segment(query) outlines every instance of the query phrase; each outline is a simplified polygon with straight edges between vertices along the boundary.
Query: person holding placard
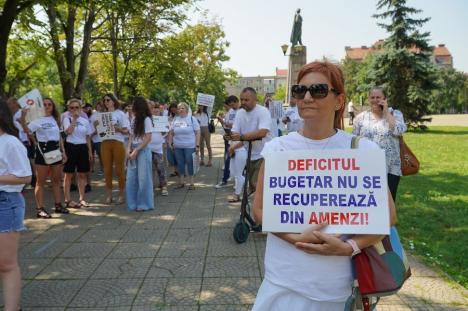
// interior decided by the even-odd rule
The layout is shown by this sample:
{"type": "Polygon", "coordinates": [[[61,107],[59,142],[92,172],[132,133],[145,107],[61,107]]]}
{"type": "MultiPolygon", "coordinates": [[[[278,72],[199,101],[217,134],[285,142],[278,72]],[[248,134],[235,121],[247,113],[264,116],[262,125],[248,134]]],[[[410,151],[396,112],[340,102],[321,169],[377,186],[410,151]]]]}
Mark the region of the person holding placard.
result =
{"type": "Polygon", "coordinates": [[[105,203],[109,204],[113,202],[112,193],[113,169],[114,168],[118,179],[119,195],[117,203],[121,205],[124,201],[125,177],[125,159],[126,153],[125,140],[128,135],[130,125],[129,120],[125,113],[118,109],[120,104],[113,94],[109,93],[104,95],[103,100],[105,106],[105,110],[112,113],[112,126],[114,127],[115,133],[112,139],[103,140],[101,144],[101,154],[107,194],[105,203]]]}
{"type": "Polygon", "coordinates": [[[151,140],[153,125],[152,116],[147,102],[145,98],[138,96],[133,99],[132,110],[134,118],[131,124],[131,130],[127,150],[127,154],[129,163],[127,169],[126,189],[127,199],[127,206],[129,210],[144,211],[154,209],[153,181],[152,170],[152,164],[151,151],[148,145],[151,140]]]}
{"type": "Polygon", "coordinates": [[[37,141],[35,159],[35,166],[37,175],[37,179],[35,188],[36,210],[36,214],[37,218],[51,218],[51,216],[44,206],[44,188],[47,177],[51,172],[52,187],[52,191],[55,204],[55,213],[69,214],[69,210],[61,205],[61,194],[60,186],[62,171],[62,163],[67,161],[62,137],[60,132],[60,119],[58,111],[55,104],[51,98],[44,98],[43,102],[45,110],[45,116],[34,120],[26,125],[26,115],[29,111],[24,108],[21,118],[21,123],[25,131],[29,135],[36,135],[37,141]],[[55,151],[61,151],[61,158],[53,163],[46,163],[44,154],[55,151]]]}
{"type": "MultiPolygon", "coordinates": [[[[317,310],[340,311],[344,310],[345,302],[350,295],[353,282],[351,267],[351,257],[362,249],[383,239],[382,235],[363,235],[341,236],[323,233],[319,231],[325,224],[313,225],[300,234],[286,233],[268,233],[265,257],[265,277],[259,290],[253,310],[287,310],[304,311],[317,310]]],[[[303,130],[279,137],[266,144],[262,151],[263,155],[284,151],[299,151],[310,150],[311,154],[315,151],[331,149],[351,149],[352,135],[343,132],[343,112],[345,108],[345,93],[343,73],[338,66],[329,62],[316,61],[302,67],[298,75],[298,84],[291,87],[291,94],[297,101],[299,114],[304,120],[303,130]]],[[[264,164],[260,169],[256,193],[253,206],[254,217],[257,223],[262,223],[263,213],[263,203],[264,177],[264,164]]],[[[376,144],[365,139],[360,139],[359,149],[377,149],[376,144]]],[[[396,216],[393,202],[389,196],[389,203],[391,223],[395,223],[396,216]]]]}
{"type": "Polygon", "coordinates": [[[171,124],[171,129],[168,136],[168,142],[172,149],[173,148],[177,164],[177,169],[179,173],[179,184],[174,188],[179,189],[185,187],[185,182],[184,178],[188,172],[189,180],[188,190],[195,190],[194,181],[194,168],[193,155],[195,152],[198,156],[199,150],[198,142],[200,141],[200,127],[198,121],[189,114],[189,105],[181,101],[178,106],[178,115],[173,120],[171,124]]]}
{"type": "Polygon", "coordinates": [[[21,294],[21,274],[18,262],[18,248],[20,237],[20,232],[26,230],[23,222],[25,213],[25,202],[21,193],[24,185],[30,183],[32,174],[28,158],[26,149],[18,138],[18,131],[14,124],[12,115],[8,108],[6,103],[0,97],[0,206],[0,277],[2,284],[4,310],[11,311],[15,311],[19,309],[20,298],[21,294]]]}
{"type": "MultiPolygon", "coordinates": [[[[152,153],[153,171],[157,171],[153,176],[157,175],[159,180],[159,187],[161,191],[161,196],[167,196],[168,194],[165,167],[163,159],[163,145],[166,139],[167,132],[157,132],[153,131],[151,140],[148,145],[152,153]]],[[[149,104],[150,109],[153,116],[161,116],[161,109],[159,109],[163,106],[153,102],[149,104]]],[[[155,181],[153,184],[156,185],[155,181]]]]}
{"type": "Polygon", "coordinates": [[[385,151],[387,164],[387,178],[391,194],[394,201],[396,200],[397,191],[399,182],[402,175],[401,166],[399,138],[407,129],[402,112],[396,109],[389,107],[386,98],[384,89],[380,87],[373,87],[369,93],[370,111],[364,111],[358,115],[354,121],[353,130],[353,134],[365,137],[375,142],[385,151]]]}
{"type": "Polygon", "coordinates": [[[209,160],[206,164],[207,168],[212,166],[212,158],[211,137],[211,133],[209,132],[208,125],[210,121],[210,117],[208,114],[208,107],[206,106],[198,105],[198,110],[194,116],[197,120],[200,126],[200,139],[199,143],[200,147],[200,164],[201,166],[205,165],[204,158],[204,147],[206,142],[206,146],[208,153],[209,160]]]}
{"type": "MultiPolygon", "coordinates": [[[[261,153],[266,142],[270,140],[272,136],[270,132],[271,122],[271,116],[269,110],[257,103],[257,93],[252,87],[245,87],[240,95],[241,107],[244,108],[237,112],[230,137],[231,140],[236,141],[252,141],[252,149],[250,161],[250,166],[251,170],[249,178],[249,182],[250,192],[255,192],[258,174],[263,160],[261,153]]],[[[245,147],[248,148],[248,143],[245,143],[245,147]]]]}

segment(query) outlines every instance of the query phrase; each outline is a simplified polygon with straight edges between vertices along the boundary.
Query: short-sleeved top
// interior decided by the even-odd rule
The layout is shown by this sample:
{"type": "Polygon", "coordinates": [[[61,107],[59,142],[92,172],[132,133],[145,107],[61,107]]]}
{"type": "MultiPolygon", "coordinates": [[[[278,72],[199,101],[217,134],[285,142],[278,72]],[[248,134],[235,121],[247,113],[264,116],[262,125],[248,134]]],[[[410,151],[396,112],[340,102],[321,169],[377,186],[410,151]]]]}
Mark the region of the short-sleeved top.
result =
{"type": "Polygon", "coordinates": [[[403,114],[398,110],[389,108],[389,112],[392,113],[395,119],[395,128],[391,131],[387,119],[378,119],[369,111],[365,111],[361,113],[354,119],[352,134],[365,137],[373,141],[381,148],[385,151],[387,167],[387,173],[399,176],[402,176],[401,167],[399,137],[408,129],[403,118],[403,114]]]}
{"type": "Polygon", "coordinates": [[[237,112],[239,109],[230,108],[226,114],[224,120],[226,122],[224,123],[232,126],[234,123],[234,122],[237,112]]]}
{"type": "Polygon", "coordinates": [[[25,133],[20,121],[21,117],[21,110],[19,110],[14,114],[13,118],[14,124],[17,129],[18,129],[19,133],[19,139],[23,142],[28,142],[29,140],[27,134],[25,133]]]}
{"type": "MultiPolygon", "coordinates": [[[[135,123],[134,125],[135,119],[134,117],[132,124],[131,125],[130,133],[132,136],[132,144],[140,144],[143,142],[144,136],[137,136],[139,137],[134,136],[134,129],[135,123]]],[[[146,117],[144,121],[144,132],[145,134],[152,133],[153,125],[152,118],[148,117],[146,117]]]]}
{"type": "Polygon", "coordinates": [[[202,113],[196,113],[194,116],[197,120],[199,123],[200,127],[208,127],[209,119],[208,114],[204,112],[200,112],[202,113]]]}
{"type": "Polygon", "coordinates": [[[287,124],[288,133],[293,132],[299,131],[302,128],[303,124],[303,120],[299,115],[297,106],[291,107],[293,106],[291,106],[286,109],[284,116],[289,118],[290,121],[287,124]]]}
{"type": "Polygon", "coordinates": [[[149,144],[148,145],[151,151],[155,153],[162,154],[163,154],[163,145],[165,141],[165,136],[160,132],[153,132],[152,134],[152,138],[149,144]]]}
{"type": "Polygon", "coordinates": [[[27,125],[30,131],[36,134],[37,139],[39,142],[58,141],[60,140],[60,130],[58,125],[54,117],[50,116],[45,116],[32,121],[27,125]]]}
{"type": "MultiPolygon", "coordinates": [[[[351,257],[345,256],[325,256],[308,254],[298,249],[293,245],[279,238],[272,233],[268,233],[265,256],[265,278],[274,284],[291,290],[314,301],[325,301],[344,302],[350,296],[353,279],[351,268],[351,257]]],[[[288,135],[275,138],[266,144],[261,155],[282,151],[305,150],[342,149],[351,149],[352,135],[338,129],[336,134],[329,138],[321,140],[312,140],[301,135],[297,132],[289,133],[288,135]]],[[[360,139],[358,149],[377,149],[378,145],[366,139],[360,139]]]]}
{"type": "Polygon", "coordinates": [[[354,112],[353,102],[351,100],[348,104],[348,112],[354,112]]]}
{"type": "MultiPolygon", "coordinates": [[[[77,120],[76,122],[77,122],[73,132],[72,133],[67,135],[66,140],[67,143],[76,144],[74,145],[81,144],[86,144],[86,137],[92,134],[93,133],[93,129],[92,129],[88,120],[80,116],[77,120]]],[[[68,129],[71,123],[71,118],[69,117],[70,118],[65,118],[63,121],[63,126],[64,130],[68,129]]]]}
{"type": "MultiPolygon", "coordinates": [[[[271,117],[270,113],[268,109],[257,104],[252,110],[247,112],[245,109],[239,109],[236,115],[232,129],[232,132],[238,133],[242,135],[261,129],[268,129],[268,134],[261,140],[253,141],[252,144],[251,160],[257,160],[262,158],[261,153],[266,142],[271,140],[272,136],[270,132],[271,122],[271,117]]],[[[248,151],[248,142],[245,142],[245,147],[248,151]]]]}
{"type": "Polygon", "coordinates": [[[98,135],[95,124],[93,123],[97,120],[99,120],[99,113],[97,112],[93,112],[90,118],[90,124],[93,130],[93,134],[91,138],[91,139],[93,143],[97,143],[102,142],[102,138],[98,135]]]}
{"type": "MultiPolygon", "coordinates": [[[[128,117],[127,114],[120,110],[114,110],[112,113],[112,124],[121,128],[131,129],[130,128],[130,122],[128,117]]],[[[125,142],[125,138],[129,135],[125,135],[119,132],[115,132],[114,139],[123,143],[125,142]]]]}
{"type": "Polygon", "coordinates": [[[197,120],[197,119],[189,115],[185,117],[176,116],[173,120],[171,124],[171,129],[173,132],[173,144],[175,148],[196,148],[196,136],[195,132],[201,129],[197,120]]]}
{"type": "MultiPolygon", "coordinates": [[[[32,175],[29,159],[28,158],[26,149],[19,139],[11,135],[5,133],[0,135],[0,156],[0,176],[13,175],[17,177],[26,177],[32,175]]],[[[0,184],[0,191],[11,192],[21,192],[25,184],[14,185],[4,184],[0,184]]]]}

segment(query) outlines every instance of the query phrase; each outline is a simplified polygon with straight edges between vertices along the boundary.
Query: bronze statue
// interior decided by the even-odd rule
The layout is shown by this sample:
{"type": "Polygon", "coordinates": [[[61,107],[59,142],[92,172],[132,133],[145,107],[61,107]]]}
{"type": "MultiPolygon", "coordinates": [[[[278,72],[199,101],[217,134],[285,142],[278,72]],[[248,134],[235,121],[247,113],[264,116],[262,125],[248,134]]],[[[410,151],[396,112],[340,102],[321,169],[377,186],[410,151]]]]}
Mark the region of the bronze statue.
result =
{"type": "Polygon", "coordinates": [[[302,42],[301,38],[302,32],[302,18],[300,14],[301,9],[297,9],[294,19],[293,27],[290,41],[293,47],[299,44],[299,45],[303,45],[302,42]]]}

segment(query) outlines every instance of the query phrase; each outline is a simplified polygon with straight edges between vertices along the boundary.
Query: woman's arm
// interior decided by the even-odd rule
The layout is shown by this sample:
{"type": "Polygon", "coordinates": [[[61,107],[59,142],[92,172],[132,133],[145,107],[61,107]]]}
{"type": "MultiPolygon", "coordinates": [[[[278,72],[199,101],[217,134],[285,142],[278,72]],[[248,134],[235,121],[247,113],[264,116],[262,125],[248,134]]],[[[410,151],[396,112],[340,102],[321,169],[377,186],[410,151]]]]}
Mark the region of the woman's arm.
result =
{"type": "Polygon", "coordinates": [[[88,148],[88,157],[91,162],[92,160],[92,155],[93,157],[92,148],[91,141],[91,137],[92,136],[88,135],[86,137],[86,144],[88,148]]]}
{"type": "Polygon", "coordinates": [[[393,136],[400,136],[405,132],[406,132],[407,128],[406,124],[404,120],[403,115],[399,110],[393,110],[392,113],[388,113],[387,116],[387,120],[389,124],[389,128],[390,132],[393,136]]]}
{"type": "Polygon", "coordinates": [[[139,152],[140,151],[146,146],[147,146],[149,142],[150,142],[152,137],[152,133],[146,133],[144,136],[142,143],[139,144],[135,149],[135,151],[139,152]]]}
{"type": "Polygon", "coordinates": [[[2,175],[4,176],[0,176],[0,184],[11,185],[29,184],[31,181],[31,176],[19,177],[18,177],[14,175],[2,175]]]}
{"type": "Polygon", "coordinates": [[[198,151],[200,143],[201,133],[200,135],[200,130],[196,130],[195,132],[196,140],[196,147],[197,151],[198,151]]]}

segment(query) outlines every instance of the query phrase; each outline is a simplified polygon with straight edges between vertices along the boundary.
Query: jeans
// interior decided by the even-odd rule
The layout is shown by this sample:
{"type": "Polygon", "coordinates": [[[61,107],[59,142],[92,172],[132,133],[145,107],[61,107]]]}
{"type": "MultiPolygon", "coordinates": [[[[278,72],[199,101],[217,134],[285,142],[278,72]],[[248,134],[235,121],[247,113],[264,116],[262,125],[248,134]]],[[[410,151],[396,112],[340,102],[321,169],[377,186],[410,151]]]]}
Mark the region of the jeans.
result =
{"type": "Polygon", "coordinates": [[[225,146],[224,159],[224,166],[222,182],[228,183],[227,182],[230,176],[230,163],[231,159],[228,153],[229,146],[229,141],[225,140],[224,141],[225,146]]]}
{"type": "Polygon", "coordinates": [[[126,184],[127,206],[129,210],[133,210],[137,209],[146,210],[154,209],[153,183],[152,170],[152,155],[151,151],[148,147],[144,147],[138,154],[135,160],[129,160],[127,169],[126,184]]]}
{"type": "Polygon", "coordinates": [[[0,233],[17,232],[24,231],[26,229],[23,223],[25,212],[25,202],[23,197],[21,193],[17,192],[10,192],[0,191],[0,233]]]}
{"type": "Polygon", "coordinates": [[[192,155],[195,151],[195,148],[175,148],[174,151],[177,164],[177,169],[179,174],[182,175],[187,176],[186,169],[186,165],[188,172],[188,176],[193,176],[194,174],[193,162],[192,155]]]}
{"type": "Polygon", "coordinates": [[[173,149],[168,146],[166,148],[166,154],[167,160],[170,166],[177,166],[175,155],[173,149]]]}

